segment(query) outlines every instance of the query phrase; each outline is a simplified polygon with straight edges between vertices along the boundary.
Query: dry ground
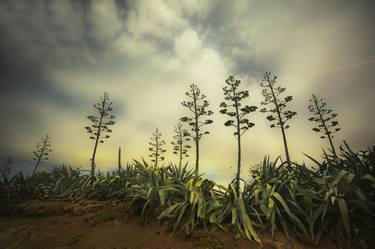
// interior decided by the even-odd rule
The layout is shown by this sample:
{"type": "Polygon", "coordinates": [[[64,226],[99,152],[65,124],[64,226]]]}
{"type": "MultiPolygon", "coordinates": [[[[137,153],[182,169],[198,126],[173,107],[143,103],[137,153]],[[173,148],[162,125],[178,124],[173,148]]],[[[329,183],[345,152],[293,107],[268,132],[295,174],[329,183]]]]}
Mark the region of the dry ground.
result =
{"type": "MultiPolygon", "coordinates": [[[[210,232],[202,230],[188,237],[177,235],[171,236],[166,226],[156,223],[150,223],[144,226],[135,218],[124,217],[117,202],[105,202],[83,201],[78,202],[58,201],[34,201],[23,204],[12,216],[0,218],[0,249],[47,249],[62,248],[93,249],[190,249],[194,248],[215,249],[253,249],[260,248],[258,244],[241,239],[236,239],[233,233],[224,231],[210,232]]],[[[332,249],[336,247],[325,243],[318,247],[313,247],[295,242],[291,243],[280,235],[273,241],[268,234],[264,233],[262,237],[264,249],[332,249]]]]}

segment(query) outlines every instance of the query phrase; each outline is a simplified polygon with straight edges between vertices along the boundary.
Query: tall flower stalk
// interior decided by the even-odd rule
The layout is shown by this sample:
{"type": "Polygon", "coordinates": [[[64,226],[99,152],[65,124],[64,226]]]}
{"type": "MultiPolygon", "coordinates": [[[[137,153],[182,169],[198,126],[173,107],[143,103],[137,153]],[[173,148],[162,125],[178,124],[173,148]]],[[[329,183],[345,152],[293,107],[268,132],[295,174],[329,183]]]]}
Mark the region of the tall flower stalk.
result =
{"type": "Polygon", "coordinates": [[[234,127],[235,129],[234,135],[237,140],[237,162],[236,185],[236,190],[239,194],[240,186],[241,159],[241,136],[256,124],[250,122],[247,117],[251,112],[255,112],[257,108],[256,106],[245,105],[242,103],[245,99],[249,97],[249,92],[246,90],[240,90],[239,88],[241,84],[241,80],[236,80],[233,76],[229,76],[224,83],[226,84],[223,88],[225,99],[225,101],[220,104],[221,109],[219,113],[225,114],[231,118],[223,124],[228,127],[234,127]]]}

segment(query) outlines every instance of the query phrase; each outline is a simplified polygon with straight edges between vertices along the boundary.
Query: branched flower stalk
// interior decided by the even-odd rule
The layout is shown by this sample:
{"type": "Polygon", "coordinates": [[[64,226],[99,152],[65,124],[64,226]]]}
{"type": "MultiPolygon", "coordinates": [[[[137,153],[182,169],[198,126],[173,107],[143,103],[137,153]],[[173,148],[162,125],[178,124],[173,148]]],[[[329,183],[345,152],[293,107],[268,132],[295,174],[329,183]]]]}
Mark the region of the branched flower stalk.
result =
{"type": "Polygon", "coordinates": [[[338,115],[331,110],[326,107],[326,103],[323,98],[319,98],[313,94],[309,101],[310,101],[310,105],[308,107],[309,111],[314,115],[307,120],[318,123],[318,126],[313,128],[312,131],[323,133],[323,134],[320,138],[322,139],[327,138],[331,147],[331,150],[334,156],[337,157],[336,151],[332,140],[334,136],[332,135],[342,129],[338,128],[334,128],[339,124],[335,119],[338,115]]]}
{"type": "Polygon", "coordinates": [[[46,136],[42,138],[40,142],[36,145],[36,149],[37,150],[33,151],[34,156],[33,160],[36,161],[32,175],[33,173],[33,176],[36,172],[39,166],[42,162],[42,161],[46,161],[49,159],[49,155],[51,151],[52,153],[51,145],[51,141],[48,134],[46,136]]]}
{"type": "Polygon", "coordinates": [[[164,161],[164,157],[163,155],[166,151],[166,149],[163,149],[163,147],[166,143],[165,142],[161,137],[162,135],[159,131],[159,129],[156,129],[154,133],[152,135],[151,140],[148,145],[152,146],[148,148],[151,153],[149,156],[154,164],[155,167],[157,167],[159,162],[160,162],[164,161]]]}
{"type": "Polygon", "coordinates": [[[91,126],[85,126],[86,131],[90,134],[90,139],[95,140],[93,152],[91,160],[91,171],[92,177],[95,177],[95,171],[96,165],[95,160],[98,144],[99,143],[104,143],[104,139],[108,139],[110,137],[109,135],[112,131],[109,127],[116,123],[112,120],[116,117],[111,114],[113,110],[112,105],[113,104],[110,100],[109,96],[107,92],[101,97],[99,102],[93,105],[96,110],[96,115],[90,115],[86,117],[92,122],[91,126]]]}
{"type": "Polygon", "coordinates": [[[272,124],[269,126],[272,128],[280,128],[282,135],[287,163],[289,168],[291,168],[291,162],[290,157],[285,130],[289,128],[290,126],[286,124],[290,119],[297,114],[295,111],[286,110],[287,103],[293,100],[293,96],[288,96],[281,98],[282,94],[287,88],[276,85],[277,80],[277,76],[271,76],[271,73],[267,72],[266,71],[260,84],[262,88],[262,95],[264,96],[264,100],[260,104],[266,106],[270,105],[273,107],[269,108],[262,108],[259,112],[268,113],[270,114],[266,117],[272,124]]]}
{"type": "Polygon", "coordinates": [[[170,143],[173,145],[173,154],[178,155],[179,159],[179,168],[180,166],[181,168],[183,159],[189,157],[188,153],[186,152],[192,147],[186,143],[190,141],[189,135],[190,137],[190,135],[186,129],[184,129],[182,124],[178,123],[175,128],[174,131],[175,131],[175,135],[173,136],[174,140],[170,143]]]}
{"type": "Polygon", "coordinates": [[[180,103],[189,110],[193,115],[189,117],[183,117],[179,120],[188,124],[193,132],[191,135],[195,143],[195,147],[196,151],[195,155],[196,157],[195,168],[195,172],[196,178],[199,174],[199,150],[200,140],[203,135],[209,134],[209,131],[203,131],[202,127],[213,123],[213,121],[209,119],[205,119],[205,117],[210,116],[214,113],[210,110],[207,110],[210,103],[206,100],[206,96],[203,94],[201,92],[197,85],[191,84],[189,90],[186,94],[190,100],[180,103]]]}
{"type": "Polygon", "coordinates": [[[243,105],[241,102],[245,99],[249,97],[249,92],[246,90],[240,90],[239,88],[241,84],[241,80],[236,80],[233,76],[229,76],[224,83],[227,85],[223,87],[224,94],[226,102],[222,102],[220,105],[221,108],[220,113],[228,115],[231,118],[223,124],[228,127],[234,127],[235,129],[234,135],[237,140],[237,162],[236,185],[236,190],[239,194],[240,186],[241,157],[241,136],[256,124],[250,122],[247,117],[251,112],[255,112],[257,108],[256,106],[243,105]]]}

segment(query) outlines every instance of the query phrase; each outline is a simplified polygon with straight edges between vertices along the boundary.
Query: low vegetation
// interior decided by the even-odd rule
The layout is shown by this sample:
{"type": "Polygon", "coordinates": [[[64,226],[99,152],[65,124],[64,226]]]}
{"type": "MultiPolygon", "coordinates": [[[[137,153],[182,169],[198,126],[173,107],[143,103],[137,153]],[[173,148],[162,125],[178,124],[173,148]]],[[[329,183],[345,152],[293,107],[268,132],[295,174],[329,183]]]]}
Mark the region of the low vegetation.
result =
{"type": "Polygon", "coordinates": [[[304,165],[293,163],[291,168],[287,167],[287,163],[279,160],[271,161],[267,158],[250,172],[250,177],[241,193],[237,193],[235,183],[226,186],[222,186],[202,176],[196,178],[194,172],[186,166],[169,165],[165,167],[156,167],[145,162],[134,161],[119,171],[98,174],[95,178],[69,166],[56,167],[46,172],[39,172],[29,177],[25,177],[20,173],[9,179],[3,178],[0,184],[0,198],[5,201],[1,202],[0,211],[3,216],[15,211],[17,205],[27,199],[117,199],[123,202],[124,210],[138,215],[143,222],[157,219],[170,225],[172,233],[179,231],[188,234],[196,229],[214,226],[224,229],[229,226],[241,236],[261,243],[258,231],[268,229],[273,233],[280,230],[289,238],[299,238],[317,245],[323,236],[329,237],[344,247],[369,248],[375,234],[375,147],[355,154],[345,142],[338,157],[325,153],[323,162],[310,158],[316,170],[310,169],[304,165]]]}

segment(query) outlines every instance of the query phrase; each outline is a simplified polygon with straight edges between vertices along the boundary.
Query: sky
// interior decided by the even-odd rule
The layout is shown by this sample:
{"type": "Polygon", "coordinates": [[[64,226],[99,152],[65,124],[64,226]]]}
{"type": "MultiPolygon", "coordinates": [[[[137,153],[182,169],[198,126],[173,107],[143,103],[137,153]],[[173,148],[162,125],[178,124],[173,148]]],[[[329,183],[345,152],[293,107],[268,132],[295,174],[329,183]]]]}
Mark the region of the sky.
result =
{"type": "MultiPolygon", "coordinates": [[[[269,71],[278,76],[279,82],[294,99],[288,108],[298,113],[289,124],[287,134],[292,160],[310,163],[303,153],[319,158],[327,143],[312,131],[313,124],[308,121],[308,100],[313,93],[324,98],[330,108],[339,114],[338,120],[342,129],[333,140],[338,147],[344,139],[356,150],[374,145],[375,137],[373,126],[375,119],[373,108],[375,96],[375,16],[374,5],[371,1],[327,0],[310,1],[306,0],[265,1],[255,0],[218,1],[197,0],[175,1],[150,0],[140,1],[108,0],[104,1],[20,0],[6,0],[0,2],[0,136],[0,159],[12,156],[26,169],[32,168],[32,153],[37,142],[46,134],[50,135],[53,149],[48,164],[68,164],[88,169],[94,144],[83,128],[90,124],[86,116],[94,113],[93,105],[104,92],[108,92],[113,102],[115,121],[111,138],[98,147],[97,164],[99,169],[106,170],[117,165],[117,149],[122,146],[123,163],[144,157],[148,162],[148,142],[153,131],[158,127],[167,143],[166,163],[178,161],[172,153],[171,143],[174,127],[180,118],[188,113],[181,104],[190,84],[196,83],[207,97],[214,114],[212,118],[215,123],[207,129],[212,133],[201,139],[201,171],[217,179],[228,179],[234,177],[236,161],[236,141],[232,130],[223,125],[227,118],[219,113],[219,105],[224,98],[222,90],[226,78],[231,75],[243,82],[243,89],[249,90],[250,95],[246,103],[260,107],[262,99],[260,81],[264,72],[269,71]]],[[[257,111],[249,116],[256,126],[243,135],[243,174],[269,154],[273,160],[284,152],[280,130],[270,128],[264,114],[257,111]]],[[[190,153],[193,167],[194,154],[192,149],[190,153]]]]}

